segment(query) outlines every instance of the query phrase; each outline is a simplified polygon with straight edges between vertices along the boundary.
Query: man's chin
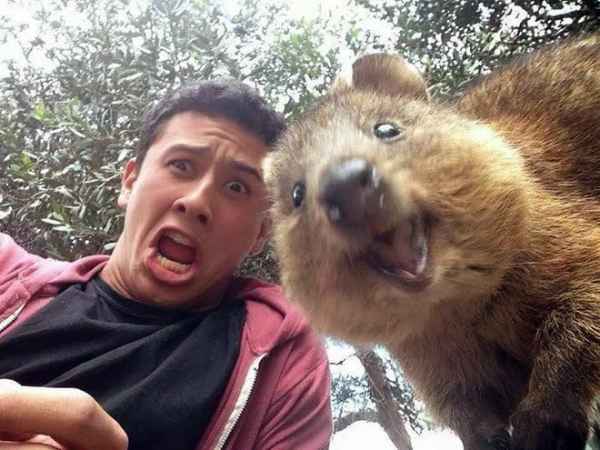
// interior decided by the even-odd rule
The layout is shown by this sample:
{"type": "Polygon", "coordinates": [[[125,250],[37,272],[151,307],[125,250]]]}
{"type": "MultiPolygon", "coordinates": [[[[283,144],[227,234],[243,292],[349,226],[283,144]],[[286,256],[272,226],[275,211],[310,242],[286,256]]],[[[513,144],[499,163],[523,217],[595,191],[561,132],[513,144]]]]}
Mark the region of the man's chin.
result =
{"type": "Polygon", "coordinates": [[[233,278],[233,269],[229,275],[217,281],[206,279],[206,274],[200,272],[201,265],[196,261],[186,267],[174,266],[163,260],[156,251],[149,254],[145,260],[146,276],[143,298],[137,300],[168,308],[194,310],[202,310],[212,308],[220,303],[233,278]]]}

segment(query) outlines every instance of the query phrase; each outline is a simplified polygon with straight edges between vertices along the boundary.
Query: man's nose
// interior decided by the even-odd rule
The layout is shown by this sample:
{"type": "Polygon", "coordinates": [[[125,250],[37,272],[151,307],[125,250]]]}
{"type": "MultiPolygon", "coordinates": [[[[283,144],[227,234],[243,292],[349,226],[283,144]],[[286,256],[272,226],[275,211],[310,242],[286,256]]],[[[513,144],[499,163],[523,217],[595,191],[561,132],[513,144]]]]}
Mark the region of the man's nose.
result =
{"type": "Polygon", "coordinates": [[[204,224],[208,224],[212,219],[212,206],[214,194],[214,184],[206,179],[205,181],[185,191],[174,203],[174,207],[177,212],[182,213],[191,218],[197,219],[199,221],[204,224]]]}

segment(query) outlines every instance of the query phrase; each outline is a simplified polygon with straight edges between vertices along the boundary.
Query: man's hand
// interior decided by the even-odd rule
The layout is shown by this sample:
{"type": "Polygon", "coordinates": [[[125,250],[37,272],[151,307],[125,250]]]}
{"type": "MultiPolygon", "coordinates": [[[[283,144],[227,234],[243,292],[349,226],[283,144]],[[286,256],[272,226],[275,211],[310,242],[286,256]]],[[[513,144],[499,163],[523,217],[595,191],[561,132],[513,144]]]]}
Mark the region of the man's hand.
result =
{"type": "Polygon", "coordinates": [[[128,445],[127,435],[117,422],[88,394],[77,389],[25,387],[11,380],[0,380],[0,440],[11,441],[29,442],[10,447],[3,447],[0,443],[0,450],[4,448],[23,449],[51,449],[52,439],[69,450],[126,450],[128,445]],[[42,440],[36,443],[29,441],[32,436],[43,435],[51,437],[48,445],[42,440]]]}

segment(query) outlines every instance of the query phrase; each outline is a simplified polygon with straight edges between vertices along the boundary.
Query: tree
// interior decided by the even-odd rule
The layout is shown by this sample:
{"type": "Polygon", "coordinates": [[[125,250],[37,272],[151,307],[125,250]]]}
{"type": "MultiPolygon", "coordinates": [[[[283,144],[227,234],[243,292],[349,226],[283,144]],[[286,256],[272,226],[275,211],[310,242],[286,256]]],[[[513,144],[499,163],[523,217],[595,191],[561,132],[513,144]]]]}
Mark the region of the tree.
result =
{"type": "Polygon", "coordinates": [[[357,2],[388,23],[397,31],[397,38],[391,49],[404,55],[424,71],[430,83],[434,95],[445,96],[457,94],[465,83],[493,69],[518,54],[525,53],[548,43],[582,33],[600,29],[600,3],[596,0],[565,1],[495,0],[357,0],[357,2]]]}
{"type": "Polygon", "coordinates": [[[37,253],[68,259],[99,251],[109,251],[120,230],[122,217],[115,205],[122,164],[134,154],[141,115],[158,97],[189,80],[236,76],[261,90],[274,104],[284,104],[284,112],[290,115],[310,102],[329,82],[337,67],[332,53],[323,55],[318,50],[322,27],[317,24],[295,21],[281,13],[282,7],[272,3],[246,2],[237,14],[226,15],[217,3],[206,0],[169,0],[138,2],[103,0],[50,0],[44,3],[28,2],[38,26],[19,24],[5,15],[0,19],[0,33],[20,45],[24,61],[9,63],[6,74],[0,81],[0,98],[6,107],[0,113],[0,156],[4,163],[0,169],[3,189],[0,201],[3,228],[37,253]],[[24,37],[27,30],[33,31],[33,37],[24,37]]]}
{"type": "Polygon", "coordinates": [[[378,422],[383,426],[395,446],[400,450],[412,450],[410,439],[403,423],[402,417],[398,408],[398,403],[394,397],[391,386],[385,376],[386,371],[383,360],[372,350],[358,350],[357,355],[364,367],[367,374],[371,396],[376,405],[378,422]]]}
{"type": "MultiPolygon", "coordinates": [[[[377,422],[383,427],[390,439],[398,449],[404,450],[412,448],[405,424],[418,434],[430,426],[423,414],[422,408],[417,402],[413,390],[403,377],[395,363],[383,349],[360,348],[356,349],[345,349],[343,345],[341,351],[347,355],[340,360],[331,362],[334,375],[332,390],[334,410],[334,428],[337,433],[358,420],[377,422]],[[360,361],[365,374],[341,372],[341,375],[337,375],[339,366],[360,361]]],[[[329,346],[338,347],[340,343],[332,342],[329,346]]],[[[356,368],[349,371],[356,372],[356,368]]]]}

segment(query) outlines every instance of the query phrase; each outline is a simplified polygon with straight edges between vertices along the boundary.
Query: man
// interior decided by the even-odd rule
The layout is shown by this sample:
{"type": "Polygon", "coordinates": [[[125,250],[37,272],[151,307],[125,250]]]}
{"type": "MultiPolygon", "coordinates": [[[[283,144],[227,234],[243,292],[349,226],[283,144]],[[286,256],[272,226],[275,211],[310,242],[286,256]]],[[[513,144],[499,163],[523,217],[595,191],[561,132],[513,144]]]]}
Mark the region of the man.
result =
{"type": "Polygon", "coordinates": [[[126,210],[124,228],[111,257],[94,256],[72,263],[44,260],[27,253],[7,236],[0,235],[0,379],[0,436],[10,448],[37,450],[53,448],[114,450],[126,448],[143,450],[228,449],[296,449],[317,450],[328,446],[331,430],[328,365],[323,348],[300,315],[284,301],[278,288],[256,280],[235,278],[234,272],[245,256],[260,253],[269,233],[268,203],[260,167],[269,148],[283,128],[282,120],[252,91],[239,82],[206,82],[183,88],[163,100],[145,116],[137,157],[126,164],[118,204],[126,210]]]}

